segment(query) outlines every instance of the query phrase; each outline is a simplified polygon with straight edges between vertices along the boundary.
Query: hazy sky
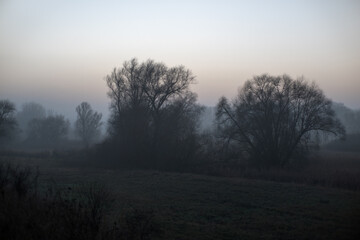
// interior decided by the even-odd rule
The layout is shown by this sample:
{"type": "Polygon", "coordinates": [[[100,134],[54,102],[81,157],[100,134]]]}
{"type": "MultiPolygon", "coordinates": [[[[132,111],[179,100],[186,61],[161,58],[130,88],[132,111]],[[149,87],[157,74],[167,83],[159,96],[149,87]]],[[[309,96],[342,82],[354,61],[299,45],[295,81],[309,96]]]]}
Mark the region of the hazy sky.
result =
{"type": "Polygon", "coordinates": [[[90,102],[96,110],[105,112],[109,103],[104,77],[125,61],[135,57],[142,61],[149,58],[163,62],[169,66],[182,65],[192,70],[197,77],[198,83],[192,89],[198,93],[200,103],[214,106],[221,95],[233,97],[244,81],[255,75],[266,73],[277,75],[286,73],[293,77],[303,76],[312,81],[316,81],[328,96],[335,101],[344,103],[353,108],[360,108],[360,1],[330,0],[239,1],[222,0],[214,1],[179,0],[155,1],[146,0],[142,1],[126,0],[111,1],[79,0],[0,0],[0,99],[7,98],[19,104],[28,101],[41,102],[47,107],[66,114],[75,113],[74,109],[76,105],[85,100],[90,102]]]}

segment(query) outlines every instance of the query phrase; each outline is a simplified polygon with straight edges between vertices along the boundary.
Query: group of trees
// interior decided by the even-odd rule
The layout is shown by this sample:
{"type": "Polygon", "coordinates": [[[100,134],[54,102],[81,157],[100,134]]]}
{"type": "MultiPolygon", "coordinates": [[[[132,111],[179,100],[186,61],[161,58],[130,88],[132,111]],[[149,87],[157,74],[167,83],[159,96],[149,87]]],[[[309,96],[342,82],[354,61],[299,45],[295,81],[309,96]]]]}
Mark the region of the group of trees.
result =
{"type": "MultiPolygon", "coordinates": [[[[14,104],[7,100],[0,100],[0,139],[3,143],[12,140],[23,146],[29,147],[42,148],[55,148],[65,143],[70,130],[70,122],[63,115],[55,114],[51,111],[47,113],[45,109],[42,105],[32,102],[23,104],[21,110],[17,112],[14,104]]],[[[75,125],[75,134],[82,142],[84,146],[88,147],[100,134],[101,121],[102,115],[93,111],[89,103],[83,102],[76,108],[77,118],[75,125]]]]}
{"type": "Polygon", "coordinates": [[[68,133],[70,124],[68,120],[66,120],[64,116],[50,112],[47,113],[45,108],[41,105],[33,102],[29,102],[22,105],[21,110],[17,112],[16,119],[19,131],[19,137],[22,141],[24,145],[28,145],[32,147],[36,146],[47,147],[55,146],[60,144],[66,137],[68,133]]]}
{"type": "Polygon", "coordinates": [[[70,124],[68,120],[66,120],[64,116],[60,115],[51,115],[41,118],[37,118],[33,119],[28,123],[27,138],[26,140],[31,142],[36,145],[49,146],[55,146],[62,142],[67,135],[69,130],[69,126],[70,124]]]}
{"type": "MultiPolygon", "coordinates": [[[[163,166],[167,164],[178,167],[182,163],[186,163],[199,153],[215,149],[204,136],[200,136],[197,126],[202,109],[196,102],[196,95],[189,90],[190,84],[194,83],[195,79],[191,72],[183,67],[168,68],[163,63],[156,63],[150,60],[140,64],[136,59],[132,59],[106,77],[111,103],[111,117],[109,121],[109,130],[112,141],[120,153],[115,157],[120,161],[124,159],[134,164],[155,167],[163,166]]],[[[311,147],[317,144],[316,140],[318,135],[330,133],[339,136],[345,136],[345,130],[341,123],[336,119],[331,102],[315,84],[306,82],[303,78],[293,79],[286,75],[274,77],[269,75],[261,75],[247,81],[234,100],[230,102],[224,97],[220,98],[217,108],[216,117],[216,130],[212,137],[216,139],[216,145],[233,149],[232,157],[247,159],[261,166],[284,166],[297,157],[303,158],[309,151],[311,147]]]]}
{"type": "MultiPolygon", "coordinates": [[[[232,158],[246,159],[261,166],[284,166],[297,157],[303,157],[316,142],[317,136],[324,133],[330,133],[340,137],[345,135],[344,127],[335,116],[331,102],[315,84],[306,82],[303,78],[293,79],[286,75],[280,76],[260,75],[246,82],[234,100],[230,101],[224,97],[220,98],[216,110],[216,130],[209,136],[201,135],[198,125],[203,108],[197,102],[197,96],[189,88],[196,80],[191,71],[182,66],[171,67],[149,60],[140,64],[135,58],[124,63],[122,67],[114,69],[106,78],[108,89],[108,95],[111,101],[110,110],[111,114],[108,123],[108,137],[98,149],[99,156],[129,166],[156,168],[181,169],[193,160],[222,146],[222,148],[232,149],[232,158]]],[[[31,103],[23,106],[23,110],[18,113],[19,123],[32,141],[41,139],[47,142],[58,143],[69,132],[69,122],[61,115],[47,115],[45,109],[39,105],[31,103]]],[[[92,110],[90,104],[83,102],[76,108],[77,118],[75,125],[76,133],[87,148],[99,134],[102,115],[92,110]]],[[[0,102],[0,135],[5,136],[5,130],[15,128],[14,105],[6,100],[0,102]]]]}

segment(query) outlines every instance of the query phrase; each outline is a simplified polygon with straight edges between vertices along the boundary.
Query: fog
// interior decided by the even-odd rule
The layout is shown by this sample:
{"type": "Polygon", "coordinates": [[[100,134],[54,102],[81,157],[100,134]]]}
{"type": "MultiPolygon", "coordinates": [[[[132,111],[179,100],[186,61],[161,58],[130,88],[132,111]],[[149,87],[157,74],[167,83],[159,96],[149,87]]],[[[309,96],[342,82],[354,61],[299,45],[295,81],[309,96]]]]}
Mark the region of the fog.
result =
{"type": "Polygon", "coordinates": [[[76,239],[82,240],[151,239],[358,239],[360,206],[360,1],[313,0],[296,1],[274,0],[214,1],[122,0],[89,1],[47,0],[0,0],[0,238],[12,240],[23,239],[49,240],[76,239]]]}
{"type": "Polygon", "coordinates": [[[21,111],[23,104],[31,102],[37,103],[41,105],[45,108],[47,112],[52,112],[64,115],[66,119],[67,119],[73,124],[76,120],[76,113],[75,109],[80,103],[85,101],[90,103],[93,108],[97,111],[103,114],[103,119],[108,119],[109,115],[109,100],[105,96],[105,101],[101,102],[93,101],[89,101],[86,99],[81,99],[77,102],[73,101],[69,101],[65,99],[56,101],[46,100],[37,98],[18,101],[14,101],[17,111],[21,111]]]}
{"type": "Polygon", "coordinates": [[[357,110],[360,104],[359,92],[360,40],[360,4],[356,1],[316,1],[294,2],[278,1],[271,3],[264,1],[227,1],[223,4],[205,1],[174,3],[159,1],[152,3],[137,1],[107,1],[103,4],[79,2],[74,3],[59,1],[14,1],[1,1],[0,10],[0,95],[19,104],[29,101],[40,102],[50,108],[57,109],[70,117],[73,106],[83,101],[91,102],[96,109],[103,111],[107,109],[106,87],[104,83],[104,77],[125,61],[135,57],[142,61],[153,59],[171,66],[183,65],[192,70],[196,76],[198,83],[191,87],[198,95],[201,105],[215,106],[220,95],[235,96],[237,88],[253,76],[268,73],[272,75],[290,74],[293,78],[304,76],[311,81],[315,81],[333,101],[342,103],[357,110]]]}

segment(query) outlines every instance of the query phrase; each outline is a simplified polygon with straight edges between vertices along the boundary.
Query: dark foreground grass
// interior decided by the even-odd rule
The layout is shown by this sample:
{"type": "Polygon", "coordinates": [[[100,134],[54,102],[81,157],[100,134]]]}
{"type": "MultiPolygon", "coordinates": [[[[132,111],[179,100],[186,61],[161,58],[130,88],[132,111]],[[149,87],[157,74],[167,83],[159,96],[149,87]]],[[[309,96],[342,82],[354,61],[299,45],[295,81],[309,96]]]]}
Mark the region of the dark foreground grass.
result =
{"type": "Polygon", "coordinates": [[[250,165],[249,163],[241,163],[241,161],[229,162],[222,161],[209,163],[205,166],[201,166],[195,171],[207,175],[253,179],[258,179],[270,181],[296,183],[346,189],[351,190],[360,191],[360,153],[354,152],[320,151],[314,153],[307,159],[299,163],[288,166],[284,168],[276,168],[260,169],[250,165]]]}
{"type": "Polygon", "coordinates": [[[149,171],[88,170],[46,168],[41,176],[41,181],[45,182],[52,179],[66,186],[86,181],[97,181],[107,185],[116,197],[116,201],[111,213],[115,217],[132,209],[139,209],[144,212],[150,212],[154,216],[152,220],[160,227],[161,233],[157,238],[164,239],[359,239],[360,207],[360,192],[344,190],[334,188],[318,187],[295,184],[231,178],[210,177],[192,174],[184,174],[149,171]]]}
{"type": "MultiPolygon", "coordinates": [[[[172,173],[153,171],[129,171],[65,167],[51,155],[45,158],[31,157],[8,157],[4,160],[22,163],[27,163],[35,166],[40,164],[40,183],[46,185],[55,181],[59,187],[64,189],[89,182],[97,182],[111,190],[115,200],[109,213],[109,223],[117,222],[118,226],[126,226],[127,231],[138,233],[151,230],[148,224],[155,227],[157,233],[150,236],[155,239],[360,239],[360,192],[357,188],[341,189],[339,185],[325,184],[317,184],[323,186],[311,186],[313,181],[302,181],[310,176],[318,176],[331,182],[333,171],[347,177],[351,173],[357,175],[359,167],[358,155],[354,156],[329,154],[325,158],[313,163],[310,175],[307,171],[299,178],[291,172],[286,172],[289,176],[290,181],[296,180],[295,183],[275,181],[283,181],[284,176],[279,175],[277,171],[268,173],[271,181],[264,180],[246,179],[234,177],[230,178],[189,174],[172,173]]],[[[127,233],[128,239],[141,239],[140,235],[133,236],[127,233]]]]}

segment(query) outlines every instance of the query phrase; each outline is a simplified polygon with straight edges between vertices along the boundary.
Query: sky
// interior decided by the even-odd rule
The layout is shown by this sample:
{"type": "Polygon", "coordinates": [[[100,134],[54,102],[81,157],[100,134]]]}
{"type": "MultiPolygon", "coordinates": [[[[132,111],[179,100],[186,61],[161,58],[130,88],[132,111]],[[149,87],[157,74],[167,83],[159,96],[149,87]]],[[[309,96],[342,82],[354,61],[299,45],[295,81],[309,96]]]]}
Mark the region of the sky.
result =
{"type": "Polygon", "coordinates": [[[31,101],[38,102],[55,111],[75,118],[75,108],[81,101],[88,101],[94,109],[106,114],[110,100],[106,96],[107,89],[104,78],[116,67],[120,67],[126,61],[136,57],[140,62],[149,59],[165,63],[168,67],[182,65],[191,70],[196,77],[198,83],[191,88],[198,94],[198,99],[201,104],[214,106],[222,95],[233,98],[244,82],[256,75],[267,73],[273,75],[287,74],[294,78],[303,76],[310,81],[315,81],[328,97],[337,102],[341,102],[354,109],[360,109],[360,0],[285,0],[281,1],[261,0],[238,1],[223,0],[213,1],[191,0],[144,1],[134,0],[102,1],[86,0],[0,0],[0,99],[8,99],[16,103],[19,109],[22,103],[31,101]]]}

